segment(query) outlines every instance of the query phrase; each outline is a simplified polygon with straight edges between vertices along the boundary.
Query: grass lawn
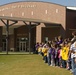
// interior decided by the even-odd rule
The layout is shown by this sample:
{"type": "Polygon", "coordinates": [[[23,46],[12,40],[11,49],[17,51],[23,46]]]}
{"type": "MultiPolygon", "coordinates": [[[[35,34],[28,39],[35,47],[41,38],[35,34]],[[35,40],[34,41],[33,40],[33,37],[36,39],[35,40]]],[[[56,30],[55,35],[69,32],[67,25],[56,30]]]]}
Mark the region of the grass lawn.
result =
{"type": "Polygon", "coordinates": [[[71,75],[70,72],[71,71],[66,70],[61,68],[48,66],[48,65],[43,62],[42,57],[43,56],[36,55],[30,54],[32,55],[26,54],[12,54],[6,55],[0,54],[0,75],[71,75]]]}

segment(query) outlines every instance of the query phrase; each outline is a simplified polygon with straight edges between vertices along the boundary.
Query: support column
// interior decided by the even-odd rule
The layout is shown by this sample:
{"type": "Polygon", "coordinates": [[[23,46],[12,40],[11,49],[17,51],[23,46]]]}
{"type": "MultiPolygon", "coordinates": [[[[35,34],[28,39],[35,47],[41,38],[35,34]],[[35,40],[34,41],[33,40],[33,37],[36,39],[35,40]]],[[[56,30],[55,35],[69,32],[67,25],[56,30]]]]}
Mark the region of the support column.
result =
{"type": "Polygon", "coordinates": [[[36,43],[39,42],[41,43],[42,41],[42,27],[45,27],[45,25],[46,24],[42,23],[40,25],[36,27],[36,43]]]}
{"type": "Polygon", "coordinates": [[[8,54],[9,46],[9,21],[7,19],[6,31],[6,54],[8,54]]]}
{"type": "Polygon", "coordinates": [[[2,27],[0,27],[0,51],[2,51],[2,27]]]}
{"type": "Polygon", "coordinates": [[[41,42],[41,33],[42,35],[41,30],[41,26],[40,25],[36,27],[36,43],[39,42],[41,42]]]}
{"type": "Polygon", "coordinates": [[[29,24],[29,54],[31,54],[31,21],[29,24]]]}

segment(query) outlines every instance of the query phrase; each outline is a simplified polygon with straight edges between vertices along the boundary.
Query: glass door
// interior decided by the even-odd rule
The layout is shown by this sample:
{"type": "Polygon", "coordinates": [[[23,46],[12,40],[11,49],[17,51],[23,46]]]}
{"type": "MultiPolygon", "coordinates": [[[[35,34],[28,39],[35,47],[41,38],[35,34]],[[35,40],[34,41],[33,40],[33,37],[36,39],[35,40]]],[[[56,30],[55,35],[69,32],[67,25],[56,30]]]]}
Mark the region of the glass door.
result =
{"type": "Polygon", "coordinates": [[[26,53],[26,41],[20,41],[19,44],[19,51],[25,51],[26,53]]]}
{"type": "Polygon", "coordinates": [[[5,51],[6,51],[6,39],[4,37],[2,40],[2,50],[5,51]]]}
{"type": "Polygon", "coordinates": [[[6,42],[3,42],[3,48],[2,46],[4,52],[5,50],[6,52],[6,42]]]}
{"type": "Polygon", "coordinates": [[[18,39],[17,37],[16,47],[17,51],[25,51],[26,53],[28,44],[28,38],[24,37],[19,37],[18,39]]]}

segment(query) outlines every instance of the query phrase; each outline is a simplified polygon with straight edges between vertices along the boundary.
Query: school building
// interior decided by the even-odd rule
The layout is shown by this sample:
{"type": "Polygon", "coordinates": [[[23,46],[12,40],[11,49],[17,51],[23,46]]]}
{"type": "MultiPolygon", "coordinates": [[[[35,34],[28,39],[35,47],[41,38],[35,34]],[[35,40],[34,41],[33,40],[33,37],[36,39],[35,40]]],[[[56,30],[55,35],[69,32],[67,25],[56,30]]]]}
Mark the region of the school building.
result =
{"type": "Polygon", "coordinates": [[[5,51],[6,51],[6,47],[8,47],[8,50],[19,51],[27,51],[29,46],[32,48],[33,48],[33,45],[37,42],[42,42],[51,40],[60,35],[64,38],[67,38],[71,36],[71,32],[76,29],[76,10],[72,9],[71,9],[68,7],[56,4],[55,4],[48,2],[34,2],[36,1],[32,2],[28,1],[29,2],[23,1],[19,2],[16,2],[7,4],[0,6],[0,50],[5,51]]]}

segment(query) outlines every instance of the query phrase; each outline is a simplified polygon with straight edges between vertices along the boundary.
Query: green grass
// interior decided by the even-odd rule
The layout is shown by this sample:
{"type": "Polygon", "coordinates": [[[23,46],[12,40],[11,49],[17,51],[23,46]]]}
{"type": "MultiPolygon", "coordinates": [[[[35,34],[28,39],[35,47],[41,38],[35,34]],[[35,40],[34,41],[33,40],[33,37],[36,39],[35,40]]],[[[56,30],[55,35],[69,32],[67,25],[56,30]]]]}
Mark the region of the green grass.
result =
{"type": "Polygon", "coordinates": [[[71,71],[66,70],[61,68],[48,66],[48,65],[43,62],[42,57],[43,56],[36,55],[30,54],[32,55],[26,54],[20,54],[22,55],[19,54],[15,55],[17,54],[13,54],[5,55],[1,54],[0,57],[0,75],[71,75],[70,72],[71,71]]]}

